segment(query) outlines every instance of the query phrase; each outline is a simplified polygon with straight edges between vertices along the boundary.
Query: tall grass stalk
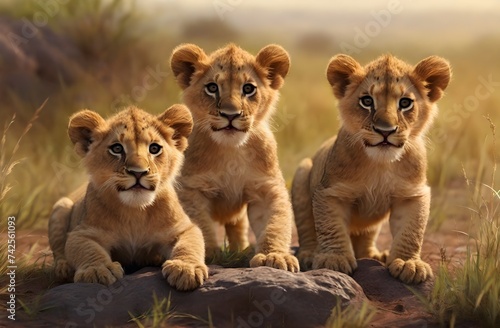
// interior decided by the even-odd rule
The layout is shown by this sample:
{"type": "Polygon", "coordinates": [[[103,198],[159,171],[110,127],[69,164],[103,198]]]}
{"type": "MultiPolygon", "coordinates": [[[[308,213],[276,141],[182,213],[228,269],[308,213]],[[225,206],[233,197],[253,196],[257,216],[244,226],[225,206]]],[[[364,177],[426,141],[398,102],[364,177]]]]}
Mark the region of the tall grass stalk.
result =
{"type": "Polygon", "coordinates": [[[368,301],[363,302],[360,307],[354,306],[348,306],[344,309],[342,309],[341,301],[338,298],[336,305],[332,310],[331,316],[328,319],[325,325],[326,328],[361,328],[368,327],[373,318],[377,311],[368,301]]]}
{"type": "Polygon", "coordinates": [[[189,319],[200,323],[207,327],[213,327],[210,310],[208,313],[208,321],[194,315],[179,313],[172,308],[174,307],[171,301],[171,295],[169,294],[168,298],[158,299],[155,292],[153,294],[153,305],[151,309],[145,313],[139,316],[134,316],[131,314],[132,318],[130,321],[135,323],[140,328],[146,328],[144,327],[152,328],[167,327],[171,326],[178,327],[175,325],[169,323],[172,321],[184,319],[189,319]]]}
{"type": "MultiPolygon", "coordinates": [[[[16,118],[15,113],[12,117],[12,119],[5,124],[0,142],[0,214],[2,217],[1,223],[5,223],[4,218],[15,213],[4,213],[5,206],[4,206],[7,195],[12,188],[11,184],[7,180],[9,175],[13,172],[14,168],[22,161],[14,158],[19,149],[22,139],[26,136],[39,116],[47,101],[46,99],[39,108],[35,112],[11,150],[9,151],[7,135],[16,118]]],[[[7,257],[8,253],[7,249],[8,245],[6,241],[0,244],[0,260],[1,264],[0,269],[0,295],[6,294],[8,284],[3,282],[7,277],[7,257]]],[[[20,268],[26,264],[26,258],[21,258],[20,260],[16,259],[16,263],[20,268]]],[[[0,228],[0,234],[4,235],[6,232],[6,225],[2,225],[0,228]]],[[[2,304],[0,307],[4,308],[6,304],[2,304]]],[[[28,257],[32,255],[28,254],[28,257]]]]}
{"type": "Polygon", "coordinates": [[[12,172],[15,166],[20,163],[21,160],[14,160],[16,154],[20,146],[21,141],[26,135],[32,127],[34,122],[38,119],[41,111],[45,105],[48,100],[47,98],[42,104],[35,112],[23,131],[12,150],[8,159],[6,155],[8,151],[7,146],[7,134],[15,120],[16,116],[14,113],[11,120],[5,124],[0,145],[0,202],[2,202],[11,188],[11,185],[7,183],[7,178],[12,172]]]}
{"type": "MultiPolygon", "coordinates": [[[[442,324],[446,324],[452,327],[458,322],[469,320],[480,322],[483,327],[500,327],[500,190],[496,190],[494,185],[496,170],[496,155],[493,150],[494,163],[491,180],[491,185],[474,183],[470,181],[464,168],[464,176],[473,199],[472,220],[477,221],[477,231],[468,233],[471,243],[468,243],[466,257],[462,267],[458,267],[451,273],[445,259],[443,259],[438,271],[428,305],[431,310],[437,315],[442,324]]],[[[488,118],[495,145],[495,126],[491,120],[488,118]]]]}

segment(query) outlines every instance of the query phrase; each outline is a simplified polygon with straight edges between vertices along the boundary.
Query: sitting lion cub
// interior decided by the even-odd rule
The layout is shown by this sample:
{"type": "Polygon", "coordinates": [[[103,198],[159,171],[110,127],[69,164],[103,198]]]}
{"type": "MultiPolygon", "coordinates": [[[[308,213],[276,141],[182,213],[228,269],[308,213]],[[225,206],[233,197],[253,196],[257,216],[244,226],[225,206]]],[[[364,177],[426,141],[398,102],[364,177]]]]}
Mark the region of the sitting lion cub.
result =
{"type": "Polygon", "coordinates": [[[231,44],[208,55],[196,45],[186,44],[174,49],[171,59],[171,67],[179,85],[183,90],[183,99],[193,114],[194,124],[180,180],[179,196],[186,212],[203,230],[208,256],[212,255],[220,249],[217,243],[214,221],[225,225],[230,250],[242,250],[249,246],[247,235],[249,222],[257,238],[256,254],[250,261],[251,266],[268,266],[295,272],[299,269],[297,258],[289,254],[293,219],[291,204],[278,161],[276,143],[268,122],[277,102],[280,89],[289,70],[290,62],[287,52],[280,46],[270,45],[262,49],[255,57],[235,45],[231,44]]]}
{"type": "Polygon", "coordinates": [[[192,223],[181,207],[173,185],[183,161],[183,152],[187,146],[187,139],[192,129],[192,116],[184,105],[174,105],[158,116],[154,116],[134,107],[130,107],[107,120],[90,110],[82,110],[71,117],[68,130],[69,135],[90,176],[88,186],[69,198],[64,197],[55,204],[49,223],[49,242],[54,255],[56,277],[67,279],[74,277],[74,282],[91,282],[109,285],[123,277],[122,265],[162,265],[162,273],[170,284],[180,290],[190,290],[200,286],[207,277],[207,268],[204,263],[204,246],[201,230],[192,223]]]}
{"type": "Polygon", "coordinates": [[[338,100],[342,126],[337,136],[325,142],[313,158],[307,158],[302,161],[295,175],[292,188],[292,199],[300,243],[299,260],[306,267],[325,268],[351,273],[357,266],[356,259],[365,257],[377,259],[386,263],[391,274],[406,283],[419,283],[432,276],[432,268],[419,257],[430,206],[430,189],[426,183],[426,152],[424,135],[437,112],[436,102],[442,95],[449,82],[451,74],[448,62],[441,58],[434,56],[424,59],[413,67],[390,55],[383,56],[364,67],[347,55],[337,55],[331,59],[327,69],[327,78],[338,100]],[[375,244],[382,221],[389,217],[393,241],[391,252],[379,252],[375,244]]]}

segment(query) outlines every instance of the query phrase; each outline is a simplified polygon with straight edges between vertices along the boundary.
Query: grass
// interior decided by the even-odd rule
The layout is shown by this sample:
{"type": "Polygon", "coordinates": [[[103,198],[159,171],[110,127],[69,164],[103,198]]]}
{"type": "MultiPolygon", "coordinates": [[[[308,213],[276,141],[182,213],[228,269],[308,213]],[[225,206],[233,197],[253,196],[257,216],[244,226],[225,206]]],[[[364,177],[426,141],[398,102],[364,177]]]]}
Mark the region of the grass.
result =
{"type": "Polygon", "coordinates": [[[332,310],[332,314],[328,319],[325,325],[326,328],[361,328],[368,327],[371,321],[375,315],[377,311],[368,301],[364,301],[360,306],[348,306],[343,308],[340,300],[337,300],[336,306],[332,310]]]}
{"type": "MultiPolygon", "coordinates": [[[[3,218],[10,216],[16,216],[16,237],[19,233],[19,230],[26,226],[35,226],[34,221],[24,220],[18,222],[19,215],[32,213],[33,209],[36,205],[34,198],[30,198],[18,208],[12,207],[6,202],[13,187],[8,179],[22,160],[16,159],[16,155],[21,146],[23,140],[28,134],[36,120],[38,119],[46,103],[46,100],[35,112],[23,130],[19,138],[11,145],[8,136],[9,130],[15,122],[16,117],[14,114],[11,120],[6,123],[4,127],[0,144],[0,212],[3,218]]],[[[26,296],[18,289],[21,285],[37,279],[43,279],[46,281],[54,281],[53,271],[46,265],[46,254],[38,255],[34,252],[37,248],[37,244],[33,245],[29,251],[21,256],[14,251],[13,254],[9,252],[7,242],[0,244],[0,287],[0,295],[6,295],[10,294],[9,288],[8,263],[12,265],[16,265],[16,297],[24,310],[29,316],[33,315],[36,311],[26,303],[22,303],[22,298],[26,296]],[[15,256],[15,263],[9,263],[8,259],[9,254],[15,256]]],[[[6,225],[1,227],[0,235],[6,235],[6,225]]],[[[2,303],[0,307],[2,310],[6,310],[6,304],[2,303]]],[[[33,216],[27,216],[33,220],[37,218],[33,216]]],[[[34,195],[38,195],[35,191],[34,195]]]]}
{"type": "Polygon", "coordinates": [[[448,269],[448,264],[445,257],[439,268],[433,290],[428,302],[429,308],[433,310],[442,323],[449,323],[451,327],[456,323],[465,320],[470,320],[476,322],[481,322],[484,326],[493,327],[500,326],[500,198],[498,191],[490,190],[496,199],[482,204],[475,209],[472,219],[477,222],[478,230],[477,235],[468,235],[472,244],[467,247],[467,255],[462,265],[452,270],[448,269]],[[489,211],[494,207],[493,213],[489,211]]]}
{"type": "Polygon", "coordinates": [[[473,206],[469,208],[472,214],[470,218],[477,230],[469,232],[463,232],[469,239],[466,256],[461,266],[450,268],[446,254],[442,252],[442,259],[430,297],[425,301],[430,311],[434,313],[441,323],[454,327],[456,323],[465,321],[479,322],[486,327],[498,327],[500,323],[500,190],[495,189],[496,159],[496,126],[490,118],[486,117],[489,123],[494,147],[491,156],[495,161],[489,179],[491,185],[468,179],[465,168],[463,172],[473,206]]]}
{"type": "Polygon", "coordinates": [[[199,317],[193,315],[176,312],[171,301],[171,297],[159,299],[154,292],[153,297],[153,305],[149,311],[139,316],[133,316],[131,313],[131,322],[133,322],[140,328],[146,328],[144,327],[153,328],[176,327],[178,326],[172,322],[188,320],[192,323],[193,321],[208,327],[213,327],[213,324],[211,320],[210,312],[208,309],[208,320],[205,320],[199,317]]]}
{"type": "Polygon", "coordinates": [[[239,251],[233,251],[229,250],[227,243],[227,239],[225,238],[224,244],[221,248],[220,252],[218,252],[211,258],[207,259],[208,264],[218,265],[226,268],[249,267],[249,263],[252,258],[255,254],[255,252],[252,246],[250,246],[243,250],[239,251]]]}
{"type": "Polygon", "coordinates": [[[16,229],[21,229],[25,227],[33,227],[37,225],[38,212],[40,196],[47,186],[42,184],[33,187],[29,190],[24,190],[26,198],[21,202],[6,201],[10,200],[7,194],[12,191],[13,185],[8,181],[8,177],[13,173],[15,167],[23,164],[23,159],[15,159],[21,147],[21,141],[26,138],[33,125],[40,115],[48,100],[45,100],[40,107],[36,109],[33,115],[26,125],[15,143],[11,146],[7,137],[9,131],[12,127],[16,119],[15,113],[9,122],[5,124],[0,145],[0,213],[1,217],[16,216],[16,229]],[[11,155],[7,158],[7,154],[11,155]],[[26,218],[21,220],[18,218],[26,218]]]}
{"type": "MultiPolygon", "coordinates": [[[[22,95],[7,91],[1,101],[0,121],[6,121],[0,145],[0,214],[2,219],[13,214],[18,218],[18,229],[45,229],[52,204],[61,196],[68,193],[86,179],[68,139],[66,130],[68,117],[81,108],[91,108],[105,115],[113,113],[122,105],[135,104],[153,113],[159,113],[173,103],[180,101],[179,90],[170,73],[140,97],[134,96],[134,88],[141,87],[145,76],[157,69],[168,73],[168,59],[174,46],[182,42],[201,43],[209,52],[224,44],[226,36],[217,37],[218,42],[197,36],[201,27],[194,24],[179,26],[180,32],[176,34],[165,28],[150,29],[151,25],[134,1],[102,0],[79,1],[71,0],[61,5],[59,13],[48,21],[49,27],[73,40],[84,56],[86,72],[76,84],[61,83],[42,106],[22,95]]],[[[383,48],[377,48],[375,41],[355,58],[364,64],[382,53],[390,52],[414,64],[431,52],[449,58],[455,74],[444,98],[439,102],[440,112],[429,134],[428,178],[434,194],[429,225],[429,230],[438,231],[449,218],[463,218],[463,207],[471,208],[474,229],[462,232],[469,236],[471,245],[461,266],[451,268],[445,256],[436,276],[435,288],[428,303],[442,323],[452,326],[461,320],[483,320],[491,326],[499,325],[499,225],[499,193],[494,191],[500,180],[495,172],[498,159],[494,151],[498,146],[495,136],[486,132],[485,125],[500,125],[500,90],[497,86],[472,110],[463,110],[480,83],[477,77],[499,79],[500,69],[494,56],[500,36],[464,44],[461,40],[448,39],[447,47],[425,43],[411,45],[402,39],[385,43],[383,48]],[[472,197],[460,201],[461,208],[453,204],[456,192],[472,197]],[[463,183],[463,170],[470,174],[463,183]],[[425,53],[414,49],[427,49],[425,53]]],[[[302,157],[312,155],[322,142],[337,132],[339,126],[336,102],[325,78],[326,63],[336,50],[321,51],[321,42],[315,45],[318,49],[313,52],[302,50],[303,38],[291,42],[272,39],[265,35],[240,35],[226,25],[227,34],[254,53],[267,43],[280,42],[290,52],[292,63],[272,125],[279,147],[280,163],[288,183],[302,157]]],[[[0,12],[12,17],[31,18],[40,8],[37,1],[20,0],[1,3],[0,12]]],[[[213,262],[226,267],[247,265],[250,254],[224,251],[213,262]]],[[[22,279],[35,278],[34,268],[44,268],[43,259],[34,267],[32,257],[18,262],[22,279]]],[[[0,293],[5,294],[6,244],[0,246],[0,270],[0,293]]],[[[334,327],[351,316],[347,309],[335,309],[330,324],[334,327]]],[[[154,322],[154,312],[168,314],[169,300],[158,300],[147,324],[154,322]]],[[[357,322],[371,316],[371,312],[366,308],[357,322]]]]}

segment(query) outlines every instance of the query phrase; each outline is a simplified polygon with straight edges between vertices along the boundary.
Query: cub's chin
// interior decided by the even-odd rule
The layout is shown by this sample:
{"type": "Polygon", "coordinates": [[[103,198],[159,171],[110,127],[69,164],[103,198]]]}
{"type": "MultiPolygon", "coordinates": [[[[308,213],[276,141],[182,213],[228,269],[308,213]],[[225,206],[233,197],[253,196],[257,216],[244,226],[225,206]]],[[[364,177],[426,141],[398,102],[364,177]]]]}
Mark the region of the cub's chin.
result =
{"type": "Polygon", "coordinates": [[[403,147],[399,147],[383,144],[375,146],[371,146],[365,145],[365,150],[368,156],[375,161],[384,163],[388,163],[395,162],[400,160],[404,152],[403,147]]]}
{"type": "Polygon", "coordinates": [[[155,200],[156,195],[155,191],[145,189],[141,188],[142,189],[131,189],[123,191],[119,191],[119,198],[121,202],[125,205],[129,207],[135,208],[139,208],[143,209],[153,204],[155,200]]]}
{"type": "Polygon", "coordinates": [[[217,143],[222,146],[229,147],[241,147],[247,142],[249,133],[232,128],[230,129],[223,129],[212,131],[211,136],[213,140],[217,143]]]}

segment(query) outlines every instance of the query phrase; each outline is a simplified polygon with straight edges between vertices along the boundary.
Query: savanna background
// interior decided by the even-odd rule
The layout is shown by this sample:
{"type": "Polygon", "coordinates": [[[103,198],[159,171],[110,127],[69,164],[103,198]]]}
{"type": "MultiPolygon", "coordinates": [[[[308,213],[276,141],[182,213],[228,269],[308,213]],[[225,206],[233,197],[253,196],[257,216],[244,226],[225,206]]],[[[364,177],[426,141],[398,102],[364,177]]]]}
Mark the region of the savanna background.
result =
{"type": "MultiPolygon", "coordinates": [[[[209,52],[232,41],[254,54],[268,43],[279,43],[289,51],[292,62],[273,121],[273,129],[279,145],[280,162],[288,184],[301,158],[313,154],[323,140],[336,133],[339,123],[335,100],[325,77],[326,64],[336,53],[348,53],[363,64],[386,52],[414,64],[431,54],[448,58],[453,68],[453,77],[444,97],[439,103],[439,114],[428,136],[428,179],[433,191],[433,200],[424,253],[435,269],[436,283],[430,298],[421,300],[442,324],[451,326],[465,319],[491,326],[500,325],[500,194],[500,175],[495,171],[500,155],[500,36],[500,1],[426,1],[413,2],[390,0],[364,1],[319,1],[175,0],[125,1],[112,0],[60,1],[3,0],[0,5],[0,120],[3,131],[0,147],[0,164],[1,280],[5,279],[7,259],[6,234],[8,216],[16,216],[18,283],[49,274],[51,255],[47,247],[47,220],[53,203],[82,183],[86,177],[65,133],[69,116],[80,109],[90,108],[107,117],[131,103],[153,113],[159,113],[180,99],[180,91],[170,71],[169,60],[172,49],[180,43],[196,43],[209,52]]],[[[2,282],[2,295],[7,293],[2,282]]]]}

